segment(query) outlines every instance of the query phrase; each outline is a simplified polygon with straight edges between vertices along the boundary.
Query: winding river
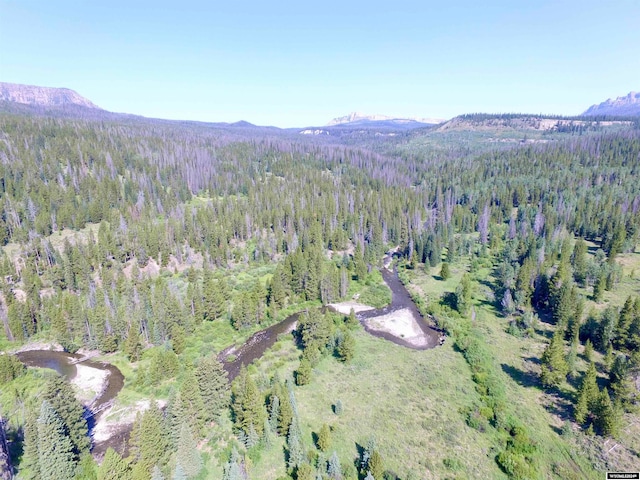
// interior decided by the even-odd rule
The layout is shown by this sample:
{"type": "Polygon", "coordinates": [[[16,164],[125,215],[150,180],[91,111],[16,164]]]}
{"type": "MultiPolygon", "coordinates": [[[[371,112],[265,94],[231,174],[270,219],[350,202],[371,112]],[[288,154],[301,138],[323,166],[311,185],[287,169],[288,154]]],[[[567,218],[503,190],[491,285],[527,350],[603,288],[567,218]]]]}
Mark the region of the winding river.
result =
{"type": "MultiPolygon", "coordinates": [[[[360,312],[357,316],[366,331],[372,335],[385,339],[408,348],[422,350],[435,347],[438,343],[439,333],[427,324],[404,286],[400,281],[396,272],[383,268],[381,272],[385,282],[392,292],[391,304],[383,308],[360,312]],[[409,309],[427,339],[424,345],[416,346],[393,334],[374,330],[368,327],[366,320],[391,313],[401,309],[409,309]]],[[[263,355],[277,340],[280,335],[290,333],[295,327],[300,313],[294,313],[281,322],[255,333],[240,347],[231,346],[220,352],[219,356],[231,380],[237,376],[242,365],[248,365],[263,355]]],[[[124,377],[118,368],[108,363],[84,360],[80,363],[89,367],[105,370],[109,373],[105,387],[92,403],[91,409],[87,408],[87,419],[90,429],[100,418],[116,397],[124,385],[124,377]]],[[[49,350],[33,350],[16,353],[17,357],[28,366],[53,369],[70,381],[77,375],[76,363],[81,355],[49,350]]],[[[122,453],[125,451],[131,425],[126,425],[107,440],[94,445],[92,452],[94,456],[101,457],[109,446],[122,453]]]]}

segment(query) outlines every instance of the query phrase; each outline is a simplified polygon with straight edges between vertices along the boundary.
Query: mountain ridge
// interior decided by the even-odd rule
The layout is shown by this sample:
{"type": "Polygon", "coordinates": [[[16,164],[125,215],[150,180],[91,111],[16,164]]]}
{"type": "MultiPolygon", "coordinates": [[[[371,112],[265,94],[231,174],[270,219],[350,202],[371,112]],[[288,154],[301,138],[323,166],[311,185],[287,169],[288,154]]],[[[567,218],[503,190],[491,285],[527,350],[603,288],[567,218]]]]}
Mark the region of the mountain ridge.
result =
{"type": "Polygon", "coordinates": [[[595,104],[589,107],[583,114],[584,116],[604,115],[635,116],[640,114],[640,92],[633,91],[624,96],[618,97],[614,99],[609,99],[599,104],[595,104]]]}
{"type": "Polygon", "coordinates": [[[359,112],[352,112],[345,116],[333,118],[326,126],[333,126],[358,123],[379,122],[390,122],[400,124],[415,123],[430,124],[430,125],[442,123],[445,119],[408,117],[397,117],[377,114],[371,115],[366,115],[359,112]]]}
{"type": "Polygon", "coordinates": [[[0,100],[30,105],[48,107],[53,107],[74,105],[86,108],[102,110],[102,109],[86,98],[82,96],[75,91],[68,88],[45,87],[39,86],[0,82],[0,100]]]}

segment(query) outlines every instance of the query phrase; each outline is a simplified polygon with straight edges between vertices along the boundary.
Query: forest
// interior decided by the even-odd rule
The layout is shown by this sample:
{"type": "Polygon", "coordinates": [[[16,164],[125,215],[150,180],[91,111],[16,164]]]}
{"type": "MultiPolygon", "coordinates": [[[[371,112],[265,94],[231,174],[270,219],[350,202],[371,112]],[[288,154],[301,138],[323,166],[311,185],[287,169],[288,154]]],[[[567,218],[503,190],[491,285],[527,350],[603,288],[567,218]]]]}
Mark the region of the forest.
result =
{"type": "MultiPolygon", "coordinates": [[[[640,252],[636,251],[640,228],[640,131],[638,122],[625,119],[612,127],[569,125],[543,142],[469,148],[456,142],[467,134],[449,134],[431,145],[429,129],[387,140],[315,139],[283,131],[221,128],[204,124],[135,118],[60,116],[9,110],[0,114],[0,479],[239,479],[357,480],[601,478],[605,470],[637,470],[640,460],[640,252]],[[381,273],[386,256],[428,325],[441,334],[444,345],[415,350],[370,334],[368,324],[351,304],[381,309],[394,300],[381,273]],[[123,378],[121,390],[100,413],[91,409],[107,386],[92,389],[45,368],[26,368],[19,356],[31,350],[60,350],[76,356],[80,378],[82,357],[116,366],[123,378]],[[277,335],[254,363],[231,366],[260,333],[292,319],[292,328],[277,335]],[[98,435],[106,418],[118,434],[98,435]],[[348,305],[343,312],[326,305],[348,305]]],[[[476,113],[461,120],[480,122],[487,117],[476,113]]]]}

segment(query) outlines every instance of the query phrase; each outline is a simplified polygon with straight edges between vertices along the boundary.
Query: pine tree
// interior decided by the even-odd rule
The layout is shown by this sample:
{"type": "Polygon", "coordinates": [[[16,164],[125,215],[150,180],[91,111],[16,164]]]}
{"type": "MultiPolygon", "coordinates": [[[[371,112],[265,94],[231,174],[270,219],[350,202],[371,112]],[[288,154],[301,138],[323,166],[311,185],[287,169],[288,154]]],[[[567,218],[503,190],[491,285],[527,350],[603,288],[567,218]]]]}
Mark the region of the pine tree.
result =
{"type": "Polygon", "coordinates": [[[177,463],[176,467],[172,476],[172,480],[187,480],[188,478],[187,474],[186,473],[181,464],[182,463],[177,463]]]}
{"type": "Polygon", "coordinates": [[[596,426],[600,434],[604,436],[615,436],[620,432],[621,415],[619,409],[612,404],[609,394],[608,389],[604,388],[599,394],[596,419],[596,426]]]}
{"type": "Polygon", "coordinates": [[[341,464],[336,451],[333,451],[332,455],[328,463],[327,472],[329,476],[332,480],[342,480],[342,471],[341,464]]]}
{"type": "Polygon", "coordinates": [[[53,408],[49,402],[45,400],[42,403],[40,414],[37,421],[38,437],[38,452],[40,476],[41,480],[73,480],[75,476],[76,463],[73,444],[66,432],[63,421],[53,408]]]}
{"type": "Polygon", "coordinates": [[[590,414],[594,412],[599,393],[599,390],[597,384],[597,374],[595,364],[591,362],[587,371],[584,376],[578,392],[578,399],[574,411],[574,415],[576,422],[582,425],[585,423],[590,414]]]}
{"type": "Polygon", "coordinates": [[[383,480],[384,470],[384,466],[382,458],[378,451],[374,450],[372,453],[368,463],[368,471],[371,473],[375,480],[383,480]]]}
{"type": "Polygon", "coordinates": [[[314,475],[314,469],[307,463],[303,463],[298,469],[297,471],[296,480],[314,480],[315,476],[314,475]]]}
{"type": "Polygon", "coordinates": [[[232,384],[233,400],[232,408],[234,416],[234,422],[237,428],[248,434],[250,425],[253,424],[259,436],[262,434],[262,429],[266,415],[263,398],[251,376],[247,374],[246,368],[243,367],[238,375],[232,384]]]}
{"type": "Polygon", "coordinates": [[[305,357],[303,357],[298,368],[296,372],[296,384],[300,386],[306,385],[310,383],[312,378],[312,369],[310,361],[305,357]]]}
{"type": "Polygon", "coordinates": [[[269,427],[273,433],[277,432],[278,426],[278,419],[280,411],[280,404],[279,397],[274,393],[271,397],[270,403],[269,422],[269,427]]]}
{"type": "Polygon", "coordinates": [[[135,362],[139,360],[141,351],[141,345],[139,331],[138,327],[136,325],[132,325],[128,332],[127,338],[124,347],[124,351],[128,358],[130,362],[135,362]]]}
{"type": "Polygon", "coordinates": [[[340,358],[343,362],[347,362],[351,361],[355,354],[355,340],[352,334],[348,331],[346,331],[338,345],[337,352],[340,358]]]}
{"type": "Polygon", "coordinates": [[[319,449],[323,452],[327,452],[331,445],[331,432],[329,427],[327,424],[323,424],[318,434],[317,444],[319,449]]]}
{"type": "Polygon", "coordinates": [[[550,343],[545,350],[541,358],[541,381],[545,387],[557,387],[565,380],[568,373],[568,366],[565,357],[563,335],[561,329],[556,331],[550,343]]]}
{"type": "Polygon", "coordinates": [[[587,362],[592,362],[593,351],[593,347],[592,343],[590,339],[587,339],[585,343],[584,352],[583,350],[584,357],[587,362]]]}
{"type": "Polygon", "coordinates": [[[229,405],[230,397],[230,388],[227,373],[214,353],[201,359],[195,371],[195,374],[202,399],[205,407],[206,419],[209,421],[215,420],[220,415],[221,411],[229,405]]]}
{"type": "Polygon", "coordinates": [[[302,465],[304,458],[304,453],[299,428],[296,421],[294,419],[289,428],[289,432],[287,437],[288,459],[288,465],[291,470],[294,470],[302,465]]]}
{"type": "Polygon", "coordinates": [[[278,419],[278,430],[281,435],[286,435],[288,432],[294,417],[294,412],[288,391],[282,384],[276,384],[276,392],[280,399],[280,409],[278,419]]]}
{"type": "Polygon", "coordinates": [[[440,276],[442,280],[446,280],[450,278],[451,274],[450,275],[450,270],[449,263],[443,261],[440,272],[440,276]]]}
{"type": "Polygon", "coordinates": [[[165,478],[160,469],[156,464],[153,468],[151,478],[151,480],[165,480],[165,478]]]}
{"type": "Polygon", "coordinates": [[[26,415],[24,429],[23,454],[20,464],[21,476],[29,480],[37,480],[41,477],[40,473],[40,469],[38,449],[38,426],[37,421],[38,415],[33,409],[29,408],[26,415]]]}
{"type": "Polygon", "coordinates": [[[151,406],[138,418],[134,424],[130,441],[132,456],[145,472],[150,473],[154,465],[162,465],[165,463],[169,445],[169,440],[166,432],[162,414],[156,403],[152,402],[151,406]]]}
{"type": "Polygon", "coordinates": [[[122,458],[119,454],[110,447],[106,451],[103,461],[98,470],[97,480],[129,480],[131,477],[131,471],[128,462],[122,458]]]}
{"type": "Polygon", "coordinates": [[[89,451],[90,443],[90,439],[88,435],[88,429],[84,414],[83,408],[77,400],[69,383],[61,377],[56,375],[52,377],[46,382],[42,398],[46,400],[63,422],[63,425],[68,434],[74,448],[73,449],[76,459],[82,454],[89,451]]]}
{"type": "Polygon", "coordinates": [[[181,424],[186,421],[189,425],[195,435],[199,435],[203,427],[205,418],[205,405],[193,370],[188,370],[186,374],[177,394],[175,409],[172,410],[173,422],[173,426],[176,427],[175,434],[179,434],[181,424]]]}
{"type": "Polygon", "coordinates": [[[351,308],[349,314],[346,318],[345,322],[345,326],[350,330],[356,328],[359,324],[356,314],[353,308],[351,308]]]}
{"type": "Polygon", "coordinates": [[[203,462],[199,451],[197,448],[197,443],[191,428],[187,422],[183,422],[180,431],[177,447],[177,457],[185,472],[188,477],[194,477],[199,474],[203,467],[203,462]]]}

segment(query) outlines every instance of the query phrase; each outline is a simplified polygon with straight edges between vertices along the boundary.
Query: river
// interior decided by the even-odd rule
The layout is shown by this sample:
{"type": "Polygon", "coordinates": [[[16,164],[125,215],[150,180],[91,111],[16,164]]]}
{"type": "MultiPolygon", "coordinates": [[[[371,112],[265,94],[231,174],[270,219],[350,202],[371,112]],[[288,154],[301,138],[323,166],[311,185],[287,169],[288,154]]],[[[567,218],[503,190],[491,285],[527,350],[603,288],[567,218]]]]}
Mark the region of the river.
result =
{"type": "MultiPolygon", "coordinates": [[[[392,292],[392,301],[387,307],[361,312],[357,316],[367,332],[373,335],[409,348],[422,350],[432,348],[438,344],[439,333],[427,324],[404,286],[400,281],[395,270],[392,272],[384,267],[381,271],[385,282],[392,292]],[[427,339],[426,345],[416,346],[392,334],[371,329],[367,325],[365,320],[388,314],[401,309],[409,309],[427,339]]],[[[231,380],[237,376],[242,365],[248,365],[263,355],[277,340],[279,335],[290,333],[295,327],[300,313],[294,313],[281,322],[253,334],[241,347],[231,346],[220,352],[219,356],[231,380]]],[[[31,350],[15,354],[22,362],[29,366],[53,369],[70,381],[77,375],[77,368],[75,362],[81,355],[49,350],[31,350]]],[[[85,360],[81,363],[89,367],[108,371],[107,383],[104,389],[92,403],[92,409],[88,410],[87,418],[90,429],[99,421],[100,417],[116,397],[124,385],[124,377],[118,368],[108,363],[85,360]]],[[[123,428],[115,432],[112,437],[93,446],[92,453],[97,457],[101,457],[109,446],[122,453],[126,450],[127,439],[130,433],[131,425],[123,425],[123,428]]]]}

